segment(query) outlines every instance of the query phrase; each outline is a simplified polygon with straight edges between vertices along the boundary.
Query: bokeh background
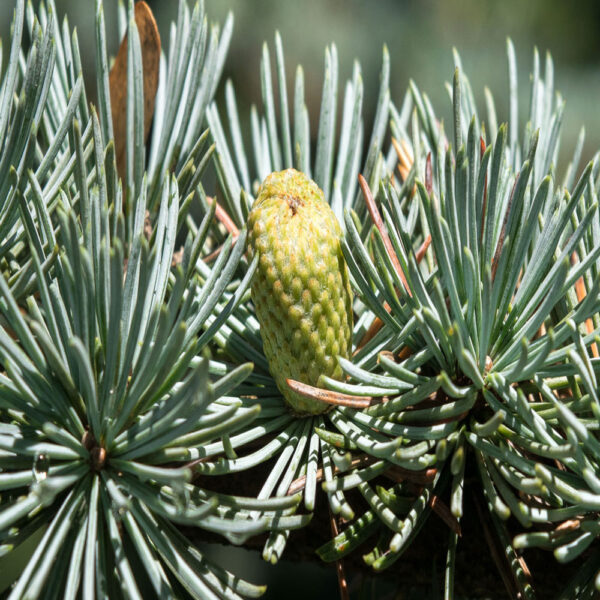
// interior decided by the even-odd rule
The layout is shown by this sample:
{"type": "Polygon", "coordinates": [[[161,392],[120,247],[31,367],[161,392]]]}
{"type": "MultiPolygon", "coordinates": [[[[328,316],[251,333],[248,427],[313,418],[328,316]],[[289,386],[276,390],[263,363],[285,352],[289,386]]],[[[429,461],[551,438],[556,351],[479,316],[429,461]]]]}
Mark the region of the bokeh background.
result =
{"type": "MultiPolygon", "coordinates": [[[[350,76],[354,59],[360,60],[365,87],[365,111],[368,118],[372,113],[378,82],[383,43],[390,51],[392,72],[391,83],[393,99],[400,104],[410,78],[432,99],[437,115],[449,118],[449,101],[444,85],[453,75],[452,47],[458,48],[478,102],[483,107],[483,87],[487,84],[496,98],[499,119],[506,118],[507,76],[505,52],[507,36],[512,38],[517,51],[522,116],[529,102],[529,79],[533,48],[538,47],[543,62],[547,50],[554,58],[556,87],[567,101],[563,124],[562,156],[566,157],[573,148],[581,125],[586,127],[585,158],[589,158],[600,146],[600,2],[592,0],[434,0],[304,0],[295,2],[279,0],[205,0],[209,19],[222,22],[229,11],[235,14],[234,35],[228,58],[225,76],[235,80],[238,102],[246,115],[252,102],[260,105],[259,63],[264,41],[273,48],[274,31],[279,31],[283,40],[290,87],[297,63],[305,69],[307,102],[313,120],[317,118],[320,100],[324,48],[331,43],[336,43],[340,60],[340,83],[350,76]]],[[[94,0],[55,0],[60,19],[67,13],[71,24],[77,29],[92,98],[94,83],[94,0]]],[[[176,18],[178,0],[147,0],[156,15],[164,44],[168,44],[168,23],[176,18]]],[[[0,34],[7,49],[14,0],[0,0],[0,34]]],[[[104,0],[109,43],[117,47],[116,0],[104,0]]]]}
{"type": "MultiPolygon", "coordinates": [[[[400,105],[411,77],[431,99],[438,115],[449,119],[450,105],[444,84],[453,75],[452,47],[458,48],[478,102],[483,109],[484,84],[490,88],[496,98],[499,120],[505,120],[507,111],[506,37],[512,38],[517,52],[522,116],[529,102],[529,75],[534,47],[538,48],[543,59],[547,50],[554,57],[556,85],[567,101],[563,124],[562,162],[571,153],[581,126],[587,130],[584,158],[589,159],[600,146],[600,2],[596,0],[404,0],[304,0],[295,2],[279,0],[206,0],[206,8],[211,20],[222,22],[229,11],[235,14],[234,34],[224,77],[235,80],[236,94],[243,114],[247,114],[252,103],[260,104],[259,64],[264,40],[273,47],[274,32],[278,30],[283,40],[290,90],[297,63],[304,65],[306,80],[305,89],[312,123],[317,119],[320,102],[324,47],[336,43],[340,60],[340,83],[350,76],[354,59],[360,60],[365,88],[364,102],[367,123],[372,117],[378,85],[383,44],[387,44],[390,51],[392,99],[400,105]]],[[[209,550],[217,560],[253,581],[269,583],[270,589],[265,598],[334,598],[338,597],[335,571],[313,564],[293,564],[285,562],[274,570],[261,561],[257,553],[211,545],[209,550]]],[[[90,98],[94,98],[94,0],[55,0],[60,20],[68,13],[71,26],[77,27],[90,98]]],[[[168,23],[177,17],[177,0],[147,0],[156,16],[165,46],[168,42],[168,23]]],[[[14,0],[0,0],[0,32],[7,61],[14,0]]],[[[116,23],[116,0],[104,0],[108,39],[113,54],[119,43],[116,23]]],[[[396,597],[389,581],[368,582],[365,598],[396,597]]]]}

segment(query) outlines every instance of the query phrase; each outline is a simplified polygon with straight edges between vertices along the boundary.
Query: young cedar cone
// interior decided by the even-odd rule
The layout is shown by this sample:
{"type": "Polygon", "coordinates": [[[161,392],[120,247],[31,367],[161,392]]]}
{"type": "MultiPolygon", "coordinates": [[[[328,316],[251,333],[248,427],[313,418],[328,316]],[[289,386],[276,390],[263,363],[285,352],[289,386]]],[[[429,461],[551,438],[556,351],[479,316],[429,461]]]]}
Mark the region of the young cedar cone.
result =
{"type": "Polygon", "coordinates": [[[343,375],[336,356],[350,357],[352,328],[352,296],[347,268],[340,245],[341,229],[334,214],[316,183],[302,173],[292,168],[266,176],[248,218],[248,252],[251,259],[256,252],[260,255],[258,267],[252,282],[251,293],[260,325],[264,349],[272,375],[291,410],[297,414],[319,414],[328,410],[329,405],[318,400],[306,398],[291,390],[285,382],[288,377],[316,387],[322,374],[338,379],[343,375]]]}

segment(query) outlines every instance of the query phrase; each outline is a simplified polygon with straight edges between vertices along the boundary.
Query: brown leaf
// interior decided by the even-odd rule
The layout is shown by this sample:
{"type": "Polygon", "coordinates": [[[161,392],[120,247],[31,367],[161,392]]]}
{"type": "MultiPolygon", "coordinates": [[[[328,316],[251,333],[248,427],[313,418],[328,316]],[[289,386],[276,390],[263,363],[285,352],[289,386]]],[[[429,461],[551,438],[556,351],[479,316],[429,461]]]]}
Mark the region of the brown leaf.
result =
{"type": "MultiPolygon", "coordinates": [[[[158,85],[161,44],[159,32],[152,11],[144,1],[140,1],[135,4],[135,20],[139,35],[142,58],[144,83],[144,143],[148,136],[154,112],[156,92],[158,85]]],[[[115,144],[115,151],[118,173],[124,179],[126,166],[127,110],[127,35],[122,41],[117,55],[109,76],[110,96],[115,144]]]]}
{"type": "Polygon", "coordinates": [[[394,138],[392,138],[392,143],[398,158],[398,170],[403,182],[407,179],[413,164],[413,157],[407,142],[403,139],[399,142],[394,138]]]}
{"type": "MultiPolygon", "coordinates": [[[[585,284],[582,275],[577,281],[575,285],[576,293],[578,301],[579,302],[583,301],[587,294],[585,284]]],[[[592,333],[594,330],[594,325],[592,319],[588,318],[585,323],[588,334],[592,333]]],[[[596,343],[592,343],[591,346],[592,353],[594,358],[598,358],[599,356],[598,348],[596,343]]],[[[578,256],[576,252],[573,252],[571,259],[572,266],[578,262],[578,256]]]]}

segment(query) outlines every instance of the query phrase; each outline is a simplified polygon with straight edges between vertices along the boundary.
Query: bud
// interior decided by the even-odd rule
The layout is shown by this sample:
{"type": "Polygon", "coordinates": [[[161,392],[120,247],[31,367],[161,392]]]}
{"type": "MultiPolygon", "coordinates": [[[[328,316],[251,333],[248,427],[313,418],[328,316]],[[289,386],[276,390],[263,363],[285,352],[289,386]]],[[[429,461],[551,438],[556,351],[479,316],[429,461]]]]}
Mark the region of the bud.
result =
{"type": "Polygon", "coordinates": [[[347,268],[341,249],[341,227],[318,186],[304,174],[293,169],[270,174],[264,181],[248,218],[248,252],[251,259],[257,252],[260,258],[250,291],[260,325],[264,350],[272,375],[291,410],[297,414],[319,414],[328,410],[329,405],[321,401],[304,397],[290,389],[285,382],[288,377],[316,387],[322,374],[339,380],[343,375],[336,356],[350,358],[352,327],[352,296],[347,268]]]}

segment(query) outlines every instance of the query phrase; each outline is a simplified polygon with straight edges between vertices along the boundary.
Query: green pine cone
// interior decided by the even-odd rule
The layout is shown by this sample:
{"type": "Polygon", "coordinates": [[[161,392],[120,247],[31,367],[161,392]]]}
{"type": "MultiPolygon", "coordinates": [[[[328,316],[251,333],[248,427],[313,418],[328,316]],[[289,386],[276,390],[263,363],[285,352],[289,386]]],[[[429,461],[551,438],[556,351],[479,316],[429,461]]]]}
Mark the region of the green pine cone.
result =
{"type": "Polygon", "coordinates": [[[258,267],[253,279],[251,291],[261,329],[264,350],[272,374],[289,407],[295,414],[321,414],[331,406],[323,402],[304,397],[288,388],[286,378],[317,386],[321,374],[338,379],[343,375],[336,356],[351,357],[352,315],[352,296],[347,268],[340,245],[341,227],[318,186],[304,174],[292,168],[266,176],[248,218],[248,251],[250,258],[258,251],[260,257],[258,267]]]}

